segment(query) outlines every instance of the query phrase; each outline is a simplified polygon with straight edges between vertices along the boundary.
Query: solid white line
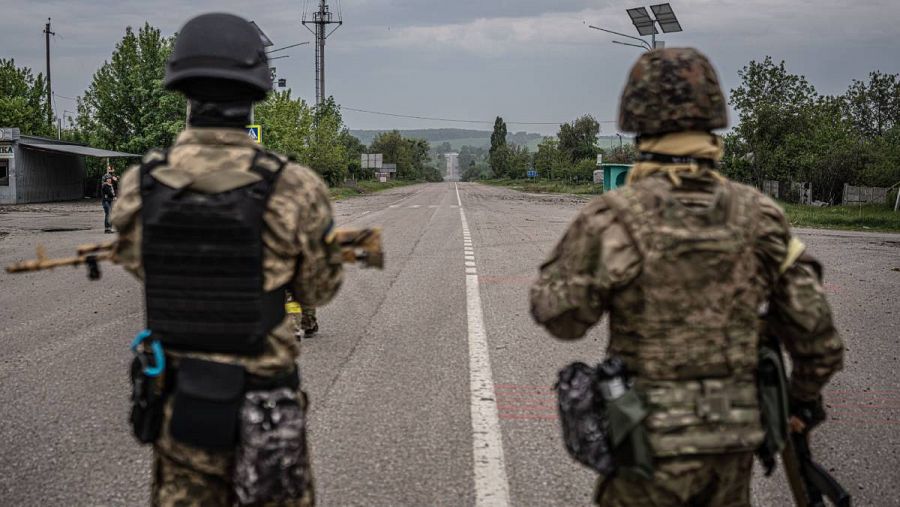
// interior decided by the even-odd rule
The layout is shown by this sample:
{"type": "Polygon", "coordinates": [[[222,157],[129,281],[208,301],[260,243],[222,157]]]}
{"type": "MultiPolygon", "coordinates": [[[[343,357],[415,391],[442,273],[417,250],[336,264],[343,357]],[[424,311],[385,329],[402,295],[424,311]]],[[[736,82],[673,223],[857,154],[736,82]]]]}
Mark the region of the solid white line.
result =
{"type": "MultiPolygon", "coordinates": [[[[460,196],[458,188],[458,184],[455,184],[456,195],[458,204],[460,208],[462,207],[461,202],[460,196]]],[[[464,226],[466,225],[464,221],[464,226]]]]}
{"type": "MultiPolygon", "coordinates": [[[[506,470],[501,431],[495,394],[487,337],[483,319],[483,311],[480,297],[479,280],[475,267],[466,267],[466,286],[470,379],[470,407],[473,436],[473,453],[475,501],[475,507],[506,507],[510,505],[508,480],[506,470]]],[[[459,194],[458,185],[456,185],[457,199],[460,205],[460,214],[463,230],[468,235],[468,225],[459,194]]],[[[474,262],[467,261],[466,265],[474,266],[474,262]]]]}

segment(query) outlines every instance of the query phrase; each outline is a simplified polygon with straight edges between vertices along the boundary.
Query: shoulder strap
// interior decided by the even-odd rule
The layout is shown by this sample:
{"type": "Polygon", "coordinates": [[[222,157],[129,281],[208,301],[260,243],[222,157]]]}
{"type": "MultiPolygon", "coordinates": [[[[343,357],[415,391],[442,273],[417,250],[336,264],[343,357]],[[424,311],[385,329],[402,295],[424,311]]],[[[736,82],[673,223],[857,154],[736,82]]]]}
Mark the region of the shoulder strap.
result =
{"type": "Polygon", "coordinates": [[[154,187],[155,181],[150,174],[154,169],[168,163],[168,150],[159,148],[153,148],[145,154],[141,162],[140,169],[140,185],[142,193],[154,187]]]}

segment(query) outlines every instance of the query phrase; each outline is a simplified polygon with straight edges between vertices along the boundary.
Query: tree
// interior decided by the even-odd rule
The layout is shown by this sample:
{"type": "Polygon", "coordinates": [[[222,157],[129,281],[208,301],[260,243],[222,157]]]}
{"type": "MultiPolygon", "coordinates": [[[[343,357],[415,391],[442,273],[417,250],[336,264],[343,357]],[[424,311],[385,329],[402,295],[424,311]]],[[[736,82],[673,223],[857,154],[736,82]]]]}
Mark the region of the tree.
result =
{"type": "Polygon", "coordinates": [[[897,74],[884,74],[879,71],[870,72],[868,82],[854,80],[845,94],[845,112],[857,130],[865,137],[870,140],[883,135],[895,126],[900,125],[900,81],[897,74]]]}
{"type": "Polygon", "coordinates": [[[813,86],[802,76],[789,73],[783,61],[776,65],[768,55],[763,62],[752,61],[737,73],[742,80],[741,85],[731,91],[731,104],[738,111],[739,121],[735,131],[744,141],[748,153],[728,155],[747,156],[751,161],[753,180],[760,187],[764,179],[792,179],[790,172],[797,154],[796,147],[782,142],[785,138],[801,129],[808,113],[818,97],[813,86]]]}
{"type": "Polygon", "coordinates": [[[23,135],[51,135],[53,130],[51,109],[47,100],[45,78],[39,73],[35,78],[28,67],[16,67],[14,59],[0,59],[0,127],[18,127],[23,135]]]}
{"type": "Polygon", "coordinates": [[[557,136],[559,140],[559,150],[566,155],[569,161],[574,163],[583,159],[595,159],[598,152],[597,143],[597,137],[600,131],[599,123],[590,115],[584,115],[573,122],[560,125],[559,132],[557,136]]]}
{"type": "Polygon", "coordinates": [[[491,168],[497,177],[506,177],[509,170],[509,153],[507,145],[507,127],[503,119],[497,115],[494,125],[490,140],[489,159],[491,168]]]}
{"type": "Polygon", "coordinates": [[[366,146],[357,138],[350,133],[348,129],[344,128],[341,133],[340,138],[341,143],[344,147],[345,152],[348,158],[348,171],[351,177],[358,179],[368,179],[374,175],[369,169],[363,170],[361,167],[361,155],[366,152],[366,146]]]}
{"type": "Polygon", "coordinates": [[[165,69],[165,63],[172,49],[173,39],[162,37],[160,31],[147,23],[135,34],[131,27],[126,28],[125,35],[117,45],[109,61],[105,62],[94,75],[90,87],[78,101],[78,113],[77,122],[81,140],[104,148],[134,153],[142,153],[153,147],[170,145],[176,134],[184,128],[186,109],[185,99],[177,94],[165,91],[162,85],[165,69]]]}
{"type": "Polygon", "coordinates": [[[630,143],[619,146],[615,146],[608,151],[604,153],[603,161],[609,163],[630,164],[634,163],[637,153],[635,145],[630,143]]]}
{"type": "Polygon", "coordinates": [[[269,95],[266,100],[256,105],[255,114],[255,121],[263,127],[262,141],[266,147],[280,153],[302,159],[306,156],[309,146],[314,124],[313,110],[301,98],[291,99],[291,89],[280,92],[276,91],[269,95]]]}
{"type": "Polygon", "coordinates": [[[313,116],[313,125],[308,143],[308,149],[299,159],[318,172],[329,185],[334,186],[343,182],[347,174],[348,162],[347,154],[341,140],[341,135],[344,129],[342,118],[339,108],[331,96],[315,109],[313,116]]]}

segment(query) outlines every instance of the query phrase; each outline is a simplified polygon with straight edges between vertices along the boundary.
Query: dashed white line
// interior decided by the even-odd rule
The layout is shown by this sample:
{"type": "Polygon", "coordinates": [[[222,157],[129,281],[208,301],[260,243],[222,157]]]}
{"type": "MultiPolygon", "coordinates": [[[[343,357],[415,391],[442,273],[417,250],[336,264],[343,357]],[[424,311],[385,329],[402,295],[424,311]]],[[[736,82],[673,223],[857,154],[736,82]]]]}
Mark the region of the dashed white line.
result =
{"type": "MultiPolygon", "coordinates": [[[[510,505],[508,480],[506,472],[505,461],[489,351],[480,296],[479,282],[474,260],[466,260],[466,291],[469,353],[470,361],[470,406],[473,435],[473,448],[475,503],[476,507],[506,507],[510,505]]],[[[472,250],[468,225],[459,194],[458,185],[455,185],[463,232],[467,252],[472,250]]]]}

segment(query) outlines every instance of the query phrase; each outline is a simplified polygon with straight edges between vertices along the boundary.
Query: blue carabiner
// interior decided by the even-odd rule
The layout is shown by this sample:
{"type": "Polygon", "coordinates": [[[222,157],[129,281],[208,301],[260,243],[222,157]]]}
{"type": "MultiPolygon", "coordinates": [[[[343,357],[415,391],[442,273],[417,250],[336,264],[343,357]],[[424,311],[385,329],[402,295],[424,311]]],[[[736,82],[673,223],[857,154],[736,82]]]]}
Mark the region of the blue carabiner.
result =
{"type": "MultiPolygon", "coordinates": [[[[165,356],[163,352],[162,346],[158,340],[153,340],[150,345],[152,351],[154,356],[154,366],[144,366],[143,372],[146,376],[153,377],[159,376],[165,369],[165,356]]],[[[131,350],[137,354],[137,347],[153,333],[149,329],[145,329],[137,334],[131,345],[131,350]]]]}

